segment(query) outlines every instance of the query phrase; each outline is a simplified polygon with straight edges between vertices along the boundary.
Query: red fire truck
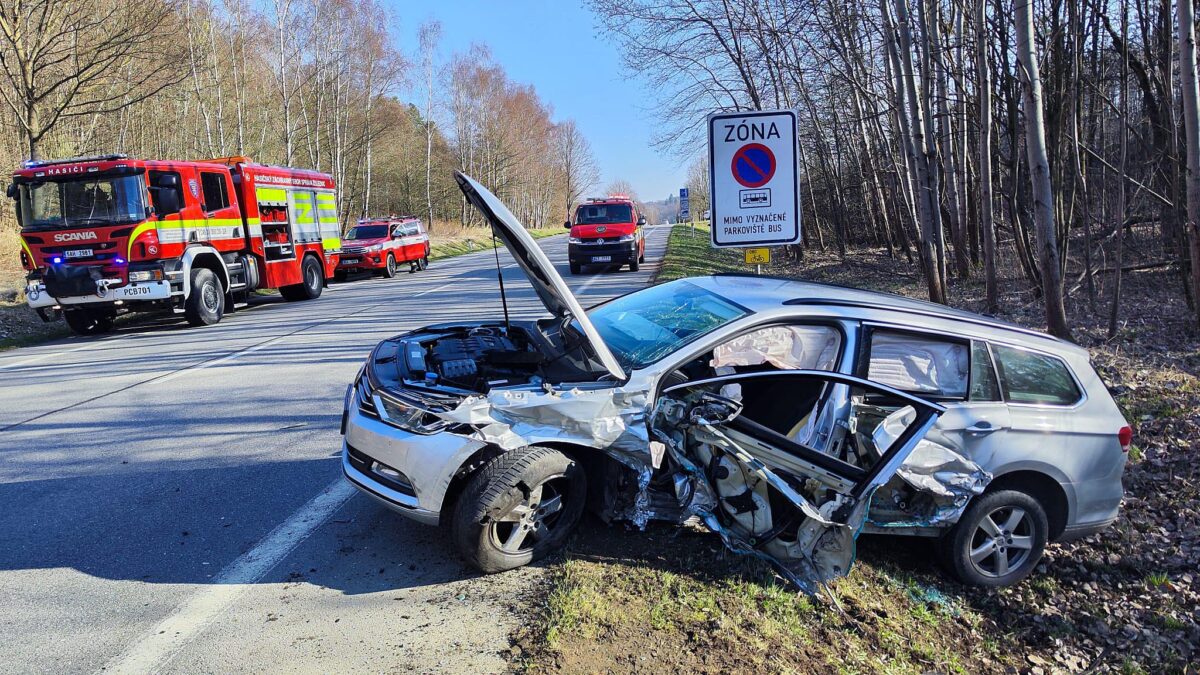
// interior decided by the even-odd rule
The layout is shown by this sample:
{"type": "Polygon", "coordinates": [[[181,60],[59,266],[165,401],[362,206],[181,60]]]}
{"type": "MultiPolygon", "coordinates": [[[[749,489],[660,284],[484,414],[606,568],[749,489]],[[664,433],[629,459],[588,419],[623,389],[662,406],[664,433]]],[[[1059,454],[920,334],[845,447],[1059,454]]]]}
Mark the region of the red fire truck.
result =
{"type": "Polygon", "coordinates": [[[22,241],[21,260],[27,274],[27,302],[47,322],[60,312],[72,330],[83,335],[105,331],[119,312],[170,307],[193,325],[212,325],[254,289],[276,288],[286,300],[316,299],[337,268],[341,240],[333,177],[313,171],[256,164],[242,156],[199,161],[136,160],[120,154],[60,160],[28,162],[15,173],[7,195],[16,201],[22,241]]]}

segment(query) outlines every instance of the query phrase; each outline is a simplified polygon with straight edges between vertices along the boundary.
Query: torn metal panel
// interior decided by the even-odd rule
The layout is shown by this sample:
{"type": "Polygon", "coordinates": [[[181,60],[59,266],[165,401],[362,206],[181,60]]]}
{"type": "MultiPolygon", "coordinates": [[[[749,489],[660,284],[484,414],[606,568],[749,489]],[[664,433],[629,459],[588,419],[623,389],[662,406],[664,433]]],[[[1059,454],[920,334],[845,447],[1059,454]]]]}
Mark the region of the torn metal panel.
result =
{"type": "MultiPolygon", "coordinates": [[[[993,477],[979,465],[946,446],[923,438],[896,472],[896,477],[881,489],[876,498],[876,506],[871,513],[871,524],[887,527],[928,527],[956,522],[972,498],[982,493],[993,477]],[[904,484],[913,489],[904,489],[904,484]]],[[[916,416],[916,412],[910,405],[893,412],[878,425],[872,435],[876,448],[887,448],[916,416]]]]}

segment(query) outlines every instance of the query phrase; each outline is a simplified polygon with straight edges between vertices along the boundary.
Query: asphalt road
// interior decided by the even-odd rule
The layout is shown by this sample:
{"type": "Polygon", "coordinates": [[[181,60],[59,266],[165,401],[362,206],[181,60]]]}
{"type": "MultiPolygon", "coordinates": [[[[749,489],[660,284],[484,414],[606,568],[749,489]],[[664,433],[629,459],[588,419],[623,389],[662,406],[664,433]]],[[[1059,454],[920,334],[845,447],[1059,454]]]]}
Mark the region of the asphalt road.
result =
{"type": "MultiPolygon", "coordinates": [[[[0,672],[165,672],[498,671],[510,632],[524,617],[523,602],[538,571],[531,568],[482,578],[459,561],[442,540],[440,531],[408,522],[358,494],[341,479],[338,428],[344,390],[373,344],[390,335],[441,321],[501,316],[493,253],[483,252],[434,263],[427,271],[386,280],[369,278],[331,286],[318,301],[293,303],[268,298],[207,328],[189,328],[179,319],[146,320],[100,338],[72,338],[0,354],[0,672]]],[[[638,274],[622,271],[572,277],[567,273],[565,236],[540,241],[584,306],[642,287],[657,270],[669,229],[649,227],[647,263],[638,274]]],[[[519,270],[502,254],[513,317],[545,314],[519,270]]]]}

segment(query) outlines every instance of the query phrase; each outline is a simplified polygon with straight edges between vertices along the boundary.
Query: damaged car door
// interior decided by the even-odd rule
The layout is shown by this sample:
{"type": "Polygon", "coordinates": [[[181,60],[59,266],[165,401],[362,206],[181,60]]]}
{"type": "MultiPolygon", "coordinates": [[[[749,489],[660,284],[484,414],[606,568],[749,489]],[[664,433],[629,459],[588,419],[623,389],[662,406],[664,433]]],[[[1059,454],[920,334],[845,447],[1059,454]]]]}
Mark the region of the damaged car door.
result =
{"type": "MultiPolygon", "coordinates": [[[[651,420],[652,449],[679,476],[675,483],[677,497],[733,550],[766,559],[806,591],[813,592],[819,584],[847,574],[854,560],[855,540],[866,519],[874,492],[890,480],[945,409],[940,405],[875,382],[835,372],[808,370],[786,370],[717,376],[669,386],[662,391],[651,420]],[[849,386],[852,396],[883,395],[906,404],[907,422],[882,448],[869,441],[871,434],[854,434],[831,455],[788,436],[789,420],[782,405],[765,416],[739,400],[751,389],[770,389],[780,399],[793,401],[792,410],[806,411],[837,385],[849,386]]],[[[857,420],[841,420],[853,428],[857,420]]]]}

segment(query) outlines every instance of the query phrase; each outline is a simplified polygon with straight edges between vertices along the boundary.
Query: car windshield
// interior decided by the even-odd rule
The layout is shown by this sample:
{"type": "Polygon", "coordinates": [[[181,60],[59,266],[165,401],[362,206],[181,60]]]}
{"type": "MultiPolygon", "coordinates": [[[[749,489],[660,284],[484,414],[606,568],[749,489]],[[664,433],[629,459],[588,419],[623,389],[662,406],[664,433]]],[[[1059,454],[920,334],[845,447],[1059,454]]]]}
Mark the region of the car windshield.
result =
{"type": "Polygon", "coordinates": [[[144,220],[146,216],[143,178],[139,175],[26,183],[20,185],[20,214],[22,227],[26,230],[42,230],[129,223],[144,220]]]}
{"type": "Polygon", "coordinates": [[[576,224],[608,224],[629,223],[633,221],[632,208],[629,204],[585,204],[578,208],[576,214],[576,224]]]}
{"type": "Polygon", "coordinates": [[[748,310],[718,295],[687,281],[677,281],[647,288],[621,297],[589,310],[588,316],[607,345],[624,367],[631,369],[642,368],[717,329],[749,314],[748,310]]]}
{"type": "Polygon", "coordinates": [[[378,225],[359,225],[350,229],[346,238],[352,240],[357,239],[370,239],[383,238],[387,237],[388,226],[384,224],[378,225]]]}

